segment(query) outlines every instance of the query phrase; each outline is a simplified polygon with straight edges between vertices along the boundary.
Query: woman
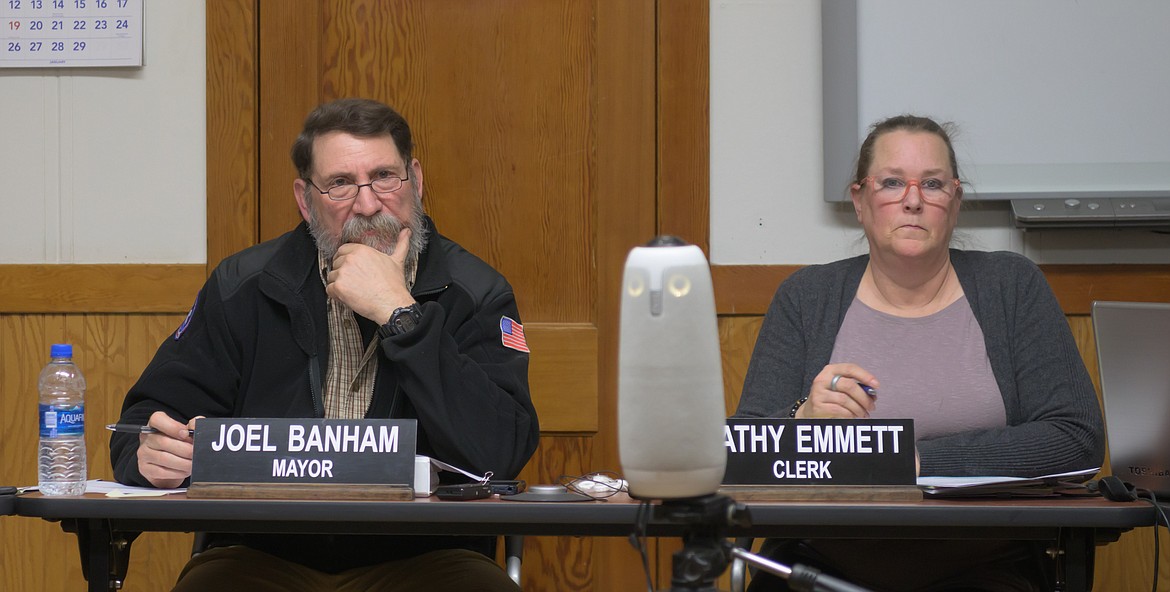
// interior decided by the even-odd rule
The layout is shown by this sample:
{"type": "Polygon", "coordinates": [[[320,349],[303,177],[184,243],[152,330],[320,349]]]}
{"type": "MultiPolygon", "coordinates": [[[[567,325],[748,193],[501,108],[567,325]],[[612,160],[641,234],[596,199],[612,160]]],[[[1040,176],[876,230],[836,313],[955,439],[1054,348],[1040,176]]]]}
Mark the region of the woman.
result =
{"type": "MultiPolygon", "coordinates": [[[[914,418],[920,475],[996,475],[1031,476],[1099,467],[1104,453],[1103,427],[1095,392],[1064,315],[1039,269],[1021,255],[949,249],[963,194],[954,150],[946,129],[930,119],[905,114],[875,123],[860,150],[850,197],[870,247],[868,255],[798,270],[779,288],[767,314],[750,363],[737,416],[757,417],[914,418]]],[[[869,547],[858,562],[852,550],[860,545],[817,542],[800,550],[821,552],[812,563],[867,565],[885,574],[860,574],[871,586],[901,589],[948,589],[947,579],[968,582],[962,566],[932,559],[935,569],[893,569],[869,547]]],[[[1031,560],[1001,544],[979,551],[964,543],[965,564],[975,551],[991,562],[1031,560]]],[[[1023,584],[984,589],[1032,589],[1023,584]]],[[[938,544],[930,544],[931,551],[946,553],[938,544]]]]}

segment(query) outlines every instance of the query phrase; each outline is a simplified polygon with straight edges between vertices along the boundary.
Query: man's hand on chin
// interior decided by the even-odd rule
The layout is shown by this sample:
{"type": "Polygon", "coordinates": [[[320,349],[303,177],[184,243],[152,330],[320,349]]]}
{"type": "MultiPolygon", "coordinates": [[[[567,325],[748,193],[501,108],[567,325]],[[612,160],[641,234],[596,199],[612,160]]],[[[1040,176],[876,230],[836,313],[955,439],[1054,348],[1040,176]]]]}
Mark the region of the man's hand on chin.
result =
{"type": "Polygon", "coordinates": [[[345,304],[358,314],[379,324],[386,323],[395,309],[415,303],[406,285],[405,262],[409,249],[410,230],[404,228],[398,235],[392,254],[388,255],[362,244],[348,243],[340,246],[332,262],[332,268],[327,277],[326,291],[328,296],[345,304]]]}

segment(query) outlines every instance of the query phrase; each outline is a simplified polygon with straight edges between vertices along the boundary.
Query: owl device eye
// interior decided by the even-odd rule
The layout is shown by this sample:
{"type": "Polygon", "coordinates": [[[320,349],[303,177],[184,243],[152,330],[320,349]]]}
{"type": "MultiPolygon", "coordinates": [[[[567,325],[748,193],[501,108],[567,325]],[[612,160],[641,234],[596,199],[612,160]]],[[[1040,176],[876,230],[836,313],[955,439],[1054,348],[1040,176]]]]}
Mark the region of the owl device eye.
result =
{"type": "Polygon", "coordinates": [[[645,282],[641,277],[635,276],[630,278],[627,284],[627,291],[631,297],[639,297],[645,289],[645,282]]]}
{"type": "Polygon", "coordinates": [[[677,298],[685,297],[691,291],[691,281],[686,275],[676,274],[678,275],[673,275],[668,283],[668,289],[671,295],[677,298]]]}

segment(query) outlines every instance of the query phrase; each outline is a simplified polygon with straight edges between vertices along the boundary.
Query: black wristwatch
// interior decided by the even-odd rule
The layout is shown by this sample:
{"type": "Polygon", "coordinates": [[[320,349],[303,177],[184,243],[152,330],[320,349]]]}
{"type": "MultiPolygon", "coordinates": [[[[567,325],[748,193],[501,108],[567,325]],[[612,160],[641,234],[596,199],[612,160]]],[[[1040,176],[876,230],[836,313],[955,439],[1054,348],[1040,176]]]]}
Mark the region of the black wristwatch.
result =
{"type": "Polygon", "coordinates": [[[422,313],[417,303],[404,307],[397,308],[392,314],[388,322],[380,327],[379,326],[378,332],[383,339],[394,335],[399,335],[410,331],[418,325],[422,318],[422,313]]]}

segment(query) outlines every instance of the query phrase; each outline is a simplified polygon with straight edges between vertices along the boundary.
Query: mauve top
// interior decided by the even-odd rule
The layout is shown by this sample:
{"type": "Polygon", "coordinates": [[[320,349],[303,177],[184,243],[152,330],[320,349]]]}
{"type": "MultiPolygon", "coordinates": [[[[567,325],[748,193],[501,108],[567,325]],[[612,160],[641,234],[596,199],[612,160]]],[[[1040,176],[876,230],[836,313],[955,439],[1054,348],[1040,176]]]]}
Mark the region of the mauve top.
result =
{"type": "Polygon", "coordinates": [[[875,374],[881,385],[871,419],[913,418],[915,438],[931,438],[971,430],[1007,426],[1004,405],[985,349],[984,336],[964,295],[941,311],[924,317],[906,318],[880,312],[855,299],[847,312],[837,336],[830,363],[854,363],[875,374]]]}

